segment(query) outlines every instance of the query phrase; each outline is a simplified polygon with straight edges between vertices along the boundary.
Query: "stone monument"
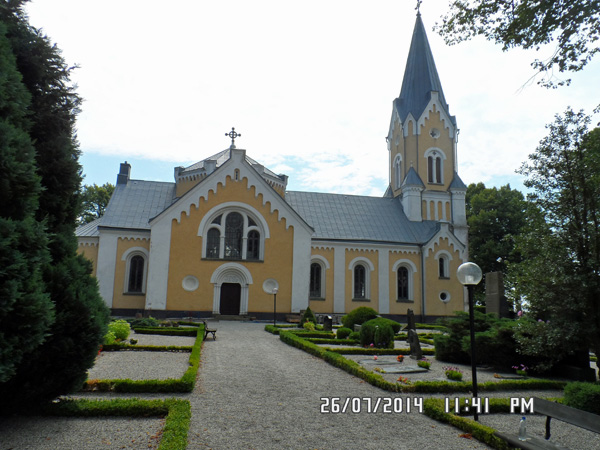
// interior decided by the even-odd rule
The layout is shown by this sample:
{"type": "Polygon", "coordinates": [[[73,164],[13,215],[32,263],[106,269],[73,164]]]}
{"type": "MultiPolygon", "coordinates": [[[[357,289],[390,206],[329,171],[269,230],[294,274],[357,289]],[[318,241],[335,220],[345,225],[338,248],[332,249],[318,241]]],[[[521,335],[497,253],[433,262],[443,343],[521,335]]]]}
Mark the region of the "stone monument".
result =
{"type": "Polygon", "coordinates": [[[507,317],[509,316],[508,303],[504,293],[503,276],[502,272],[493,272],[485,274],[485,280],[486,294],[485,298],[486,306],[486,313],[494,313],[500,318],[507,317]]]}

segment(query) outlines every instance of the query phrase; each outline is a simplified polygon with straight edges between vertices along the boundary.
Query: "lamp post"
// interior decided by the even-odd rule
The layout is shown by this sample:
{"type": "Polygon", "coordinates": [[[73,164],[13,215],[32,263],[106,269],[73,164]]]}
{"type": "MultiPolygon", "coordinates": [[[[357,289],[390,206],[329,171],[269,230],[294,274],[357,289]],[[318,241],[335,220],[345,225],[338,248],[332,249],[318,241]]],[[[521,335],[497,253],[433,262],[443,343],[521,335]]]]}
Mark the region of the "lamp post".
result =
{"type": "Polygon", "coordinates": [[[274,288],[273,287],[272,292],[274,296],[274,304],[273,323],[274,328],[276,325],[276,297],[278,290],[278,288],[274,288]]]}
{"type": "MultiPolygon", "coordinates": [[[[474,286],[478,284],[482,278],[482,272],[479,266],[471,262],[467,262],[458,267],[457,276],[461,284],[467,287],[468,294],[469,308],[470,332],[471,361],[472,371],[473,398],[477,398],[478,395],[477,388],[476,357],[475,346],[474,316],[473,293],[474,286]]],[[[474,414],[474,420],[478,422],[478,408],[473,408],[474,414]]]]}

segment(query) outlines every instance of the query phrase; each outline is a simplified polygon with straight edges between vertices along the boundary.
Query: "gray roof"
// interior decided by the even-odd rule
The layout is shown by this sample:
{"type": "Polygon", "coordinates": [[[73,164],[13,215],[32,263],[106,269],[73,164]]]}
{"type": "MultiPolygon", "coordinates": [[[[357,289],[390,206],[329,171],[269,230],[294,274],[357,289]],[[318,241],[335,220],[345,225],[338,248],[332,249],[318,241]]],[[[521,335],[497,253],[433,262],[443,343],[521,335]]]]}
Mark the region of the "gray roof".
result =
{"type": "Polygon", "coordinates": [[[408,172],[402,184],[403,188],[405,186],[414,186],[425,187],[425,186],[420,177],[417,173],[413,167],[411,167],[408,172]]]}
{"type": "Polygon", "coordinates": [[[309,192],[287,191],[286,200],[304,219],[315,231],[313,239],[366,241],[371,242],[388,242],[411,244],[425,243],[433,236],[440,226],[434,221],[412,222],[406,217],[399,199],[309,192]]]}
{"type": "Polygon", "coordinates": [[[176,183],[159,182],[136,180],[129,180],[127,184],[117,185],[105,212],[100,227],[144,229],[150,229],[149,220],[162,212],[174,202],[176,183]]]}
{"type": "Polygon", "coordinates": [[[449,189],[462,189],[466,190],[468,188],[467,187],[459,176],[456,172],[454,172],[454,176],[452,181],[449,187],[449,189]]]}
{"type": "Polygon", "coordinates": [[[417,119],[421,116],[431,97],[431,91],[437,91],[443,107],[455,125],[455,116],[450,116],[448,106],[444,96],[440,80],[426,34],[420,13],[417,15],[410,48],[399,98],[394,100],[394,105],[403,123],[410,112],[417,119]]]}
{"type": "Polygon", "coordinates": [[[98,226],[101,222],[102,218],[98,218],[93,221],[86,224],[80,226],[76,228],[75,233],[77,237],[95,237],[99,236],[98,230],[98,226]]]}
{"type": "MultiPolygon", "coordinates": [[[[230,148],[222,151],[203,160],[189,166],[183,169],[180,173],[183,174],[196,171],[205,168],[205,161],[210,160],[216,160],[216,168],[218,168],[230,159],[230,148]]],[[[250,165],[254,166],[258,165],[262,165],[256,161],[246,155],[246,160],[250,165]]],[[[267,168],[263,166],[264,168],[264,172],[269,175],[273,177],[281,177],[267,168]]]]}

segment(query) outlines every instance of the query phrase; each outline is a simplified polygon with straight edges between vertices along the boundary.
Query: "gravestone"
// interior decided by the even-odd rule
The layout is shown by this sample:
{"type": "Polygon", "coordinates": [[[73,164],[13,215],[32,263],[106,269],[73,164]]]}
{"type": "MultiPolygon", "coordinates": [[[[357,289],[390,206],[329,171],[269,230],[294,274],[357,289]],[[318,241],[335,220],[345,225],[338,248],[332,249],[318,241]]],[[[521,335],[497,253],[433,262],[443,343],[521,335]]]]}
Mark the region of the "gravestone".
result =
{"type": "Polygon", "coordinates": [[[404,330],[409,330],[411,329],[416,330],[416,325],[415,318],[413,310],[409,308],[407,311],[407,321],[408,323],[404,330]]]}
{"type": "Polygon", "coordinates": [[[419,360],[423,358],[423,355],[418,335],[415,329],[408,329],[408,336],[407,341],[410,347],[411,354],[409,358],[419,360]]]}
{"type": "Polygon", "coordinates": [[[485,298],[486,306],[486,313],[494,313],[500,318],[509,317],[509,312],[508,303],[505,296],[502,272],[492,272],[485,275],[485,280],[486,294],[485,298]]]}
{"type": "Polygon", "coordinates": [[[331,316],[328,315],[323,318],[323,327],[324,331],[332,331],[333,320],[331,316]]]}

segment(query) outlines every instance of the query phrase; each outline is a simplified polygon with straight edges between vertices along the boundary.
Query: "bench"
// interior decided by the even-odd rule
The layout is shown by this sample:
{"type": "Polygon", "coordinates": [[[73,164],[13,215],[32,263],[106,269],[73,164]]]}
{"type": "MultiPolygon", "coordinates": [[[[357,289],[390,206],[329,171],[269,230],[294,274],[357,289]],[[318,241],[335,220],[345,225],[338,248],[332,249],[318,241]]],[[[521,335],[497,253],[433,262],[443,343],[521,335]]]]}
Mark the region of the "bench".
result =
{"type": "Polygon", "coordinates": [[[536,414],[547,415],[546,424],[545,439],[541,439],[531,436],[528,432],[527,437],[527,441],[520,441],[517,434],[513,434],[500,432],[495,432],[494,434],[516,448],[528,450],[555,449],[562,450],[568,449],[548,440],[551,438],[550,425],[552,418],[583,428],[596,433],[600,433],[600,421],[598,415],[577,409],[557,403],[533,397],[533,410],[536,414]]]}
{"type": "Polygon", "coordinates": [[[208,326],[206,321],[202,321],[202,322],[204,325],[204,339],[205,341],[208,335],[208,334],[212,334],[213,338],[213,340],[216,340],[216,334],[217,330],[215,329],[210,329],[208,326]]]}

